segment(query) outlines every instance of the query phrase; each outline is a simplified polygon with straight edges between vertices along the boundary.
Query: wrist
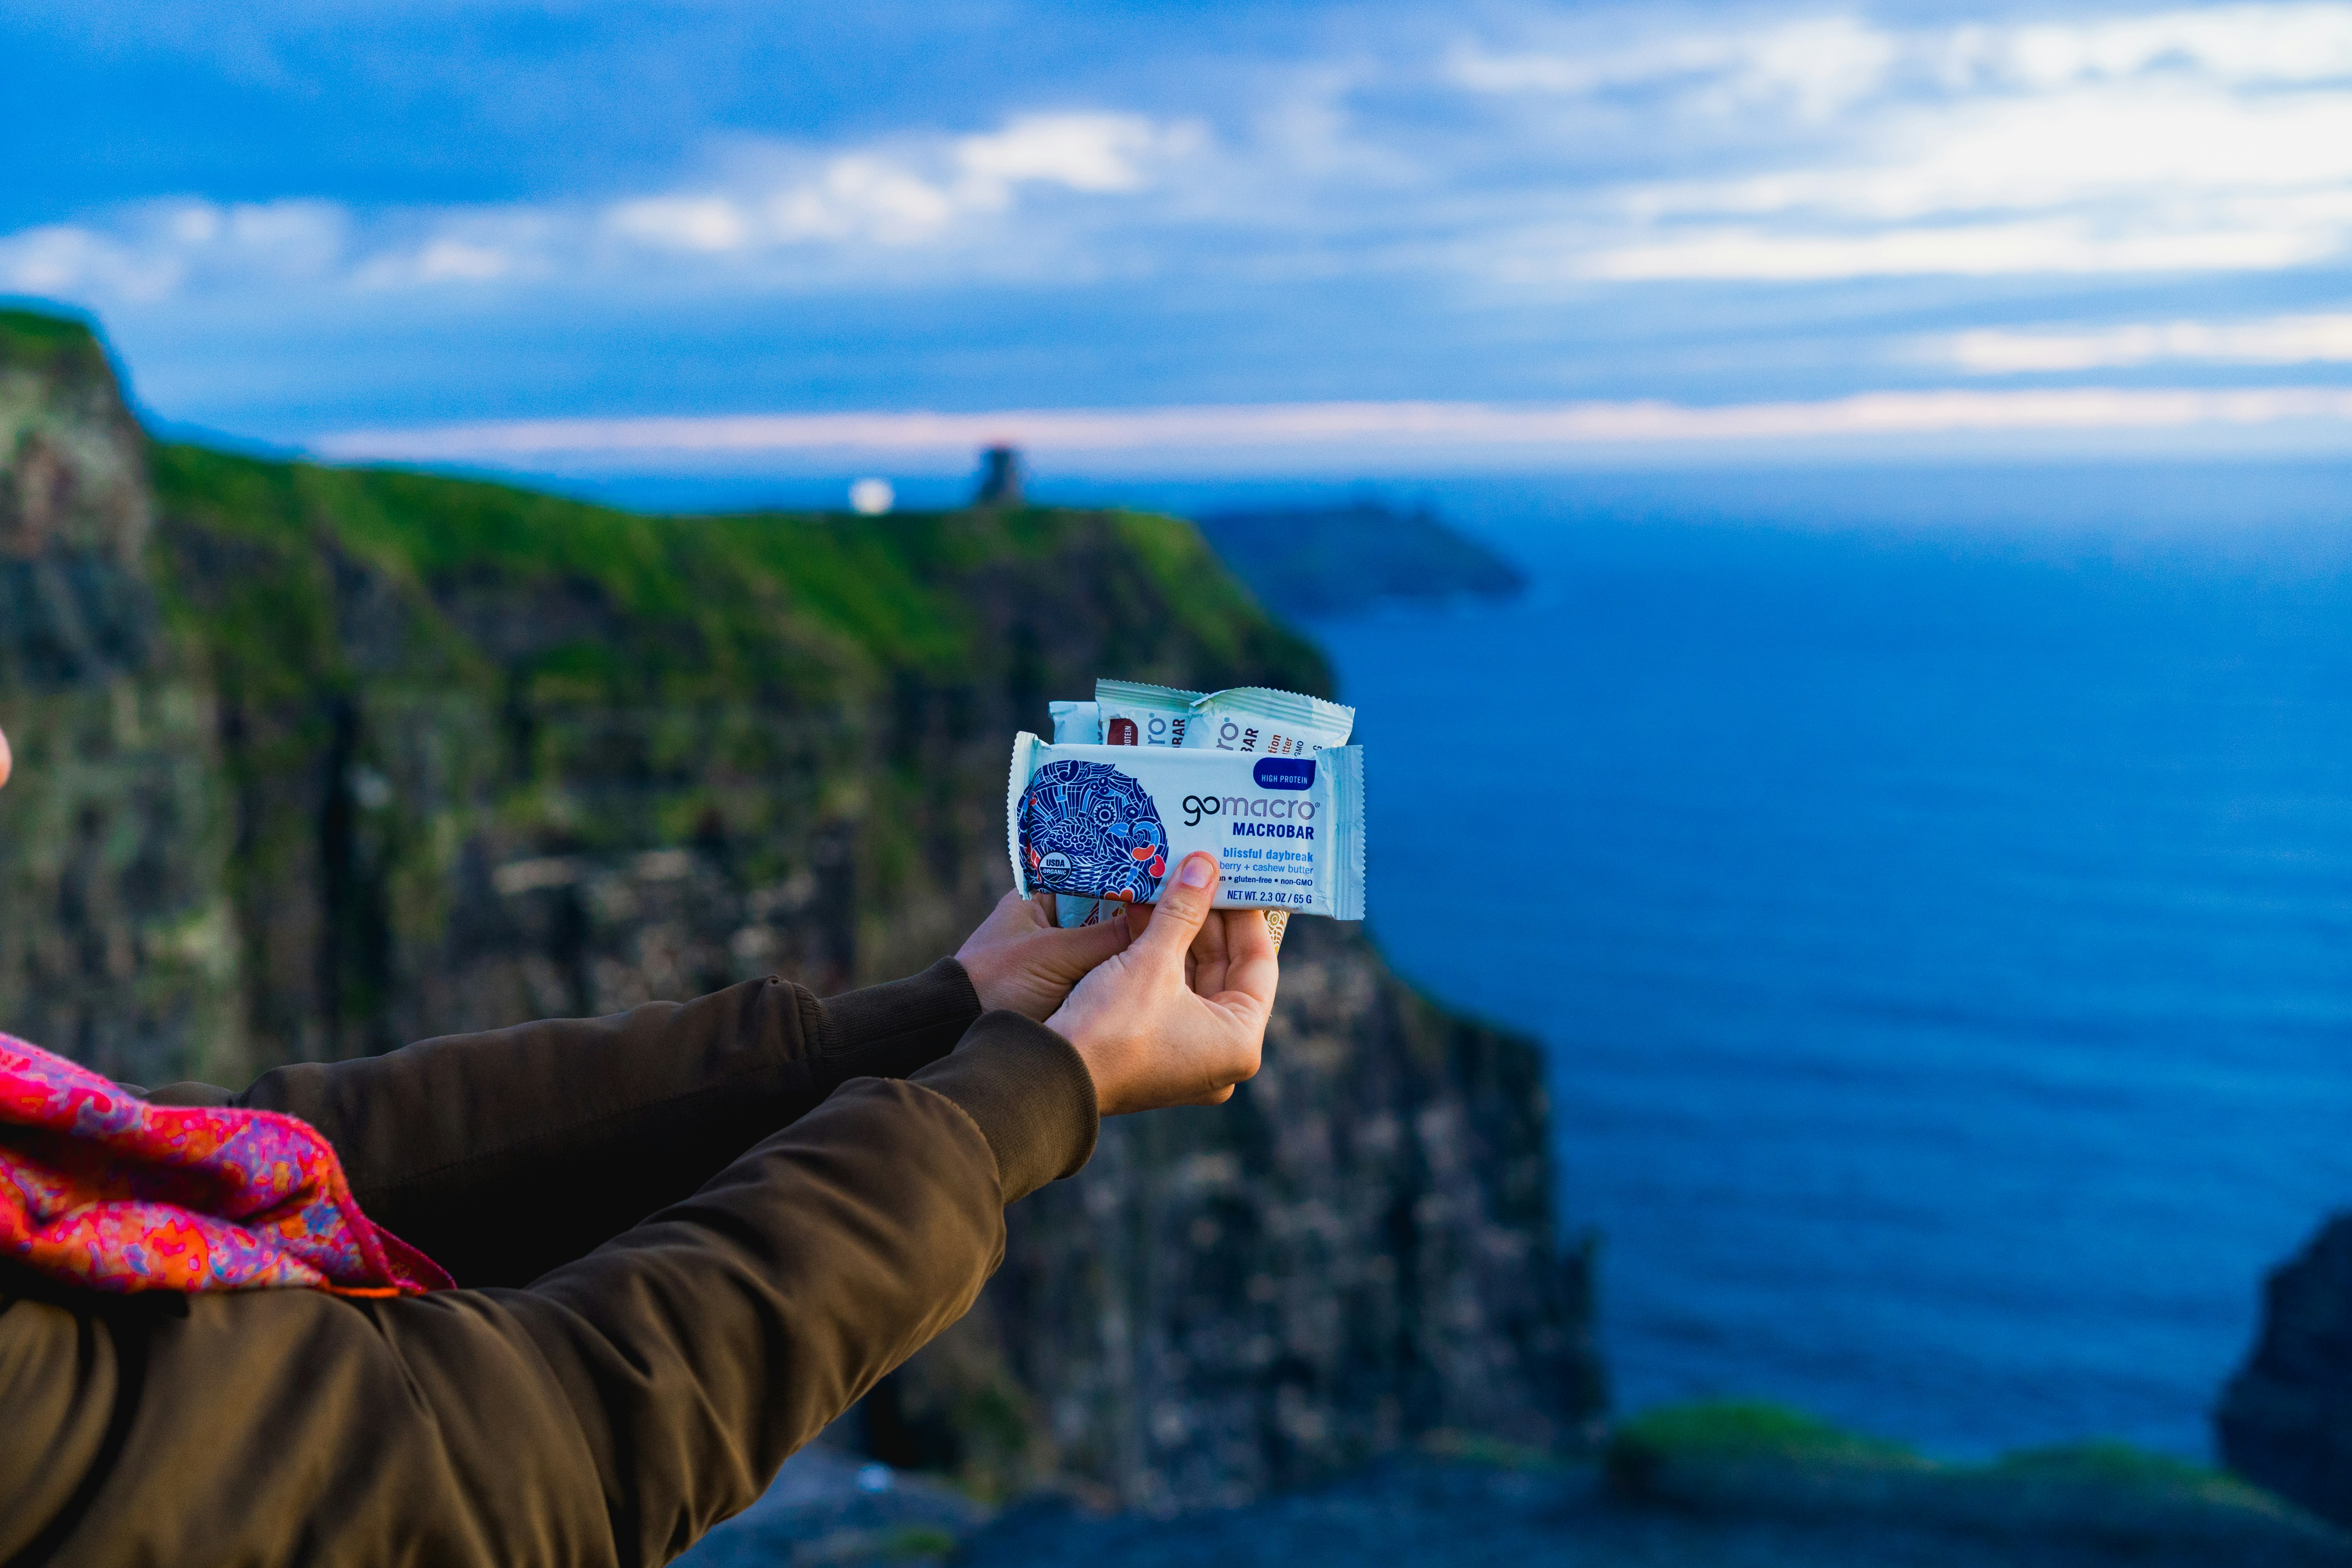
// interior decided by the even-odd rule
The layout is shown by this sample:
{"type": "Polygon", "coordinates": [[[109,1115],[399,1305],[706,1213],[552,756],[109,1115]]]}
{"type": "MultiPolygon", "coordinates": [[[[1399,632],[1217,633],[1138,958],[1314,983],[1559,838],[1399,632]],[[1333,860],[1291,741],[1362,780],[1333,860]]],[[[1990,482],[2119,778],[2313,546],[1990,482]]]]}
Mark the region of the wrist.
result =
{"type": "Polygon", "coordinates": [[[984,952],[975,952],[968,949],[956,952],[954,960],[962,969],[983,1012],[998,1010],[1000,988],[997,984],[997,974],[984,952]]]}
{"type": "Polygon", "coordinates": [[[1043,1021],[1043,1026],[1066,1042],[1086,1069],[1095,1089],[1099,1114],[1110,1114],[1110,1102],[1105,1092],[1105,1072],[1100,1060],[1100,1047],[1081,1017],[1065,1005],[1043,1021]]]}

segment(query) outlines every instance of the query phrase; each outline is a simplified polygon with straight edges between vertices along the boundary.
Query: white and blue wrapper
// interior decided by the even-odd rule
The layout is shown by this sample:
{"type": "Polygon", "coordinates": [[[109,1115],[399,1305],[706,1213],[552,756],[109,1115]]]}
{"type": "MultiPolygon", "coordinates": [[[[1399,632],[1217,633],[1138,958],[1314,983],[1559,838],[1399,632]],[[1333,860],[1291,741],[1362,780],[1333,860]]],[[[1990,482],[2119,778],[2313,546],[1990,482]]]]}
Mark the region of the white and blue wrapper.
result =
{"type": "MultiPolygon", "coordinates": [[[[1049,701],[1055,744],[1100,744],[1103,739],[1099,704],[1096,701],[1049,701]]],[[[1097,924],[1110,917],[1111,907],[1096,899],[1057,896],[1055,902],[1056,925],[1066,929],[1097,924]]]]}
{"type": "MultiPolygon", "coordinates": [[[[1206,693],[1103,678],[1097,682],[1095,702],[1051,702],[1055,743],[1104,743],[1221,750],[1274,756],[1307,755],[1349,742],[1354,717],[1353,708],[1307,695],[1267,688],[1238,688],[1206,693]]],[[[1108,918],[1113,905],[1101,900],[1056,896],[1056,922],[1066,928],[1094,924],[1108,918]]],[[[1276,908],[1267,911],[1267,925],[1278,948],[1286,926],[1288,912],[1276,908]]]]}
{"type": "Polygon", "coordinates": [[[1223,871],[1213,906],[1324,914],[1344,920],[1363,919],[1366,870],[1361,748],[1336,746],[1309,756],[1274,757],[1209,749],[1049,743],[1024,731],[1013,744],[1007,794],[1008,850],[1019,891],[1121,902],[1154,903],[1176,865],[1196,850],[1215,855],[1223,871]]]}
{"type": "MultiPolygon", "coordinates": [[[[1301,755],[1346,742],[1351,731],[1355,710],[1329,700],[1270,688],[1235,688],[1206,693],[1103,678],[1097,681],[1092,718],[1103,743],[1236,751],[1272,755],[1301,755]]],[[[1055,704],[1056,744],[1079,737],[1065,733],[1062,710],[1084,709],[1087,704],[1055,704]]]]}
{"type": "Polygon", "coordinates": [[[1130,681],[1099,679],[1096,682],[1096,706],[1101,739],[1107,744],[1181,747],[1186,745],[1195,703],[1207,694],[1130,681]]]}
{"type": "Polygon", "coordinates": [[[1349,741],[1356,711],[1350,707],[1325,700],[1269,688],[1235,688],[1202,696],[1192,704],[1192,712],[1181,743],[1188,749],[1212,749],[1269,755],[1309,755],[1349,741]]]}
{"type": "Polygon", "coordinates": [[[1097,744],[1102,742],[1102,727],[1098,703],[1091,701],[1050,701],[1048,707],[1054,729],[1053,741],[1057,744],[1080,743],[1097,744]]]}

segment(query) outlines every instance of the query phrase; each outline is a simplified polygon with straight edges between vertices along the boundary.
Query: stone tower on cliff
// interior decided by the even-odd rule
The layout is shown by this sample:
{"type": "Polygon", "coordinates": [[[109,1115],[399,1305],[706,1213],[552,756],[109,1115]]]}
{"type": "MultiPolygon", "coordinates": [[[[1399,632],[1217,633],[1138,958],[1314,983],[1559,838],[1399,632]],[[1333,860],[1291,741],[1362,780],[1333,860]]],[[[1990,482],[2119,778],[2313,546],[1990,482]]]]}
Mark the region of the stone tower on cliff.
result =
{"type": "Polygon", "coordinates": [[[1023,465],[1019,447],[1008,445],[988,447],[982,454],[982,468],[973,504],[978,507],[1018,507],[1024,504],[1023,493],[1023,465]]]}

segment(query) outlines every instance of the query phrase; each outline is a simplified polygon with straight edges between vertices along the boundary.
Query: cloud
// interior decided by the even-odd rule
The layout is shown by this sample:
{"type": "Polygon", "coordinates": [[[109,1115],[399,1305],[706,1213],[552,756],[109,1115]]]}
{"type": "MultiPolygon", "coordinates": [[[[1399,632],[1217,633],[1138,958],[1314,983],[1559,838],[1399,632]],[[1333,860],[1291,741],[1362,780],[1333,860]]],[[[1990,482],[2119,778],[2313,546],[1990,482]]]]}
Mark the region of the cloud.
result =
{"type": "Polygon", "coordinates": [[[1167,456],[1272,448],[1392,456],[1401,451],[1480,449],[1533,453],[1559,448],[2003,433],[2143,431],[2315,421],[2352,428],[2352,388],[2151,389],[2084,387],[2035,391],[1879,392],[1831,400],[1698,406],[1654,401],[1518,405],[1433,402],[1342,402],[1108,409],[1024,409],[978,413],[851,413],[525,421],[335,433],[311,443],[321,456],[342,460],[506,465],[570,458],[615,466],[796,454],[967,458],[975,447],[1009,441],[1045,454],[1137,453],[1167,456]]]}
{"type": "Polygon", "coordinates": [[[1443,75],[1463,88],[1484,93],[1586,96],[1651,91],[1670,100],[1678,111],[1784,105],[1813,116],[1877,97],[1915,98],[1923,93],[2047,92],[2089,84],[2151,78],[2200,80],[2235,88],[2352,83],[2352,7],[2340,4],[2256,4],[2104,17],[1899,28],[1838,10],[1754,26],[1709,25],[1685,12],[1665,29],[1624,35],[1621,16],[1583,25],[1555,47],[1513,47],[1460,40],[1444,56],[1443,75]]]}
{"type": "Polygon", "coordinates": [[[1990,276],[2274,269],[2324,258],[2337,248],[2336,230],[2295,226],[2185,229],[2172,232],[2104,231],[2091,221],[1955,224],[1850,236],[1743,229],[1709,230],[1593,252],[1578,259],[1574,270],[1583,278],[1608,280],[1684,280],[1805,281],[1929,275],[1990,276]]]}
{"type": "Polygon", "coordinates": [[[2116,326],[2090,331],[1979,330],[1955,334],[1923,344],[1924,356],[1974,374],[1990,374],[2126,368],[2164,361],[2275,365],[2352,362],[2352,313],[2280,316],[2236,322],[2177,321],[2116,326]]]}
{"type": "Polygon", "coordinates": [[[155,300],[172,292],[184,270],[172,256],[146,253],[79,225],[43,225],[0,238],[0,290],[26,295],[83,298],[94,295],[139,300],[155,300]]]}
{"type": "Polygon", "coordinates": [[[1927,52],[1946,79],[1957,85],[1982,81],[2049,89],[2088,80],[2114,79],[2152,73],[2189,74],[2241,86],[2311,83],[2352,80],[2352,10],[2337,4],[2232,5],[2068,23],[2043,23],[2007,27],[1965,26],[1927,44],[1927,52]]]}
{"type": "Polygon", "coordinates": [[[1121,113],[1062,113],[1017,115],[995,131],[896,147],[862,149],[819,160],[766,155],[720,189],[628,199],[606,209],[605,221],[614,233],[652,247],[717,254],[814,244],[909,247],[937,241],[964,217],[1007,211],[1024,186],[1045,186],[1088,195],[1127,195],[1148,188],[1157,167],[1198,145],[1198,129],[1121,113]]]}
{"type": "Polygon", "coordinates": [[[2293,268],[2343,255],[2352,238],[2352,5],[2244,5],[2093,21],[1896,31],[1850,19],[1825,19],[1719,35],[1667,36],[1620,50],[1580,56],[1456,49],[1448,77],[1468,91],[1572,100],[1635,94],[1650,124],[1684,128],[1719,119],[1742,144],[1706,142],[1695,162],[1748,168],[1735,177],[1662,178],[1596,188],[1592,211],[1519,236],[1497,248],[1506,274],[1620,280],[1791,280],[1896,276],[2231,271],[2293,268]]]}
{"type": "Polygon", "coordinates": [[[346,253],[349,215],[337,204],[309,201],[226,205],[181,200],[142,204],[117,214],[110,224],[49,224],[0,237],[0,289],[27,294],[150,301],[168,297],[202,279],[273,283],[319,277],[334,269],[346,253]]]}
{"type": "MultiPolygon", "coordinates": [[[[725,176],[715,183],[607,201],[371,210],[311,199],[242,205],[179,200],[136,205],[81,223],[46,225],[0,237],[0,289],[71,299],[98,307],[291,283],[368,290],[493,284],[526,278],[642,285],[665,258],[755,258],[792,251],[905,250],[953,242],[972,221],[1016,217],[1025,192],[1060,193],[1087,200],[1136,196],[1203,142],[1198,126],[1126,114],[1070,112],[1013,115],[991,132],[909,137],[825,153],[769,142],[737,143],[725,176]]],[[[1025,236],[1034,252],[1051,252],[1051,235],[1025,236]]]]}
{"type": "Polygon", "coordinates": [[[630,237],[655,246],[685,250],[721,252],[740,248],[750,236],[750,218],[739,204],[727,196],[712,195],[644,197],[620,203],[608,209],[607,220],[615,230],[630,237]]]}
{"type": "Polygon", "coordinates": [[[955,160],[970,185],[1002,190],[1019,182],[1053,182],[1080,192],[1107,193],[1136,190],[1146,184],[1145,161],[1160,154],[1185,152],[1196,143],[1197,130],[1184,125],[1163,129],[1139,116],[1107,114],[1024,115],[993,133],[963,137],[955,145],[955,160]]]}
{"type": "Polygon", "coordinates": [[[1678,111],[1727,113],[1781,104],[1806,119],[1822,119],[1879,89],[1900,56],[1897,38],[1851,16],[1831,16],[1786,22],[1763,29],[1689,31],[1648,38],[1618,47],[1582,47],[1570,52],[1504,52],[1474,44],[1457,44],[1445,58],[1444,74],[1455,84],[1479,93],[1581,96],[1649,89],[1672,92],[1678,111]]]}
{"type": "Polygon", "coordinates": [[[1842,10],[1728,26],[1692,13],[1570,15],[1487,12],[1490,31],[1433,50],[1409,34],[1367,37],[1352,59],[1295,58],[1276,70],[1199,79],[1192,111],[1019,109],[980,129],[894,133],[832,146],[740,138],[714,153],[707,174],[613,195],[468,207],[357,210],[330,203],[167,204],[0,237],[0,285],[106,304],[251,283],[448,289],[540,279],[657,293],[685,275],[755,289],[1090,274],[1114,257],[1129,271],[1258,278],[1401,269],[1523,285],[2271,271],[2331,262],[2352,247],[2352,4],[2242,5],[2071,20],[1902,27],[1842,10]]]}
{"type": "MultiPolygon", "coordinates": [[[[167,312],[244,353],[317,355],[253,322],[404,346],[409,368],[377,374],[388,407],[460,384],[474,408],[562,408],[571,384],[628,385],[632,411],[736,386],[742,322],[786,353],[832,356],[808,395],[835,400],[1090,399],[1314,395],[1333,391],[1680,397],[1648,408],[1783,408],[1769,396],[1856,386],[1864,366],[1927,367],[1982,396],[1981,374],[2087,375],[2110,367],[2347,363],[2319,317],[2228,324],[2228,317],[2305,307],[2319,275],[2352,267],[2352,3],[2250,5],[1917,21],[1925,8],[1580,7],[1548,0],[1498,0],[1475,7],[1328,11],[1318,26],[1195,28],[1209,41],[1171,67],[1166,30],[1106,23],[1100,70],[1058,64],[953,79],[956,65],[925,66],[856,97],[856,132],[748,136],[680,120],[674,144],[699,149],[669,167],[544,158],[532,167],[630,169],[509,201],[404,205],[355,199],[232,203],[175,197],[74,215],[0,237],[0,290],[57,297],[116,316],[128,341],[194,341],[167,312]],[[544,342],[556,315],[600,325],[565,337],[568,354],[642,367],[656,337],[698,363],[568,383],[527,353],[488,378],[421,331],[458,311],[490,342],[544,342]],[[2068,311],[2116,315],[2096,279],[2165,295],[2141,326],[2070,325],[2068,311]],[[854,322],[886,321],[866,353],[844,350],[854,322]]],[[[237,379],[191,351],[149,385],[227,385],[237,379]]],[[[287,396],[268,417],[279,434],[309,413],[287,396]]],[[[184,405],[173,412],[226,424],[264,417],[184,405]]],[[[1525,427],[1491,409],[1480,430],[1525,427]]]]}

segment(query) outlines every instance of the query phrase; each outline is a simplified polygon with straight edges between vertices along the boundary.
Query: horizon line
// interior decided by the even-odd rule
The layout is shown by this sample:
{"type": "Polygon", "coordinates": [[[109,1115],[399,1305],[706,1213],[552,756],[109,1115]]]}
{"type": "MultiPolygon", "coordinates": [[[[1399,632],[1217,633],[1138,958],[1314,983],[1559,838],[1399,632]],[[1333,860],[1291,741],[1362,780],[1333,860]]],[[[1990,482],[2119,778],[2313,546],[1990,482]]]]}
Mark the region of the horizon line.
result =
{"type": "Polygon", "coordinates": [[[974,448],[1004,444],[1046,453],[1416,446],[1426,449],[1592,447],[1949,435],[2126,432],[2306,423],[2352,423],[2352,387],[2305,385],[2225,389],[2081,387],[2056,389],[1867,392],[1825,400],[1692,405],[1656,399],[1528,404],[1413,400],[1183,405],[1131,408],[1036,408],[961,413],[926,410],[544,418],[338,431],[314,437],[307,450],[332,460],[438,463],[602,455],[746,456],[820,452],[968,456],[974,448]]]}

